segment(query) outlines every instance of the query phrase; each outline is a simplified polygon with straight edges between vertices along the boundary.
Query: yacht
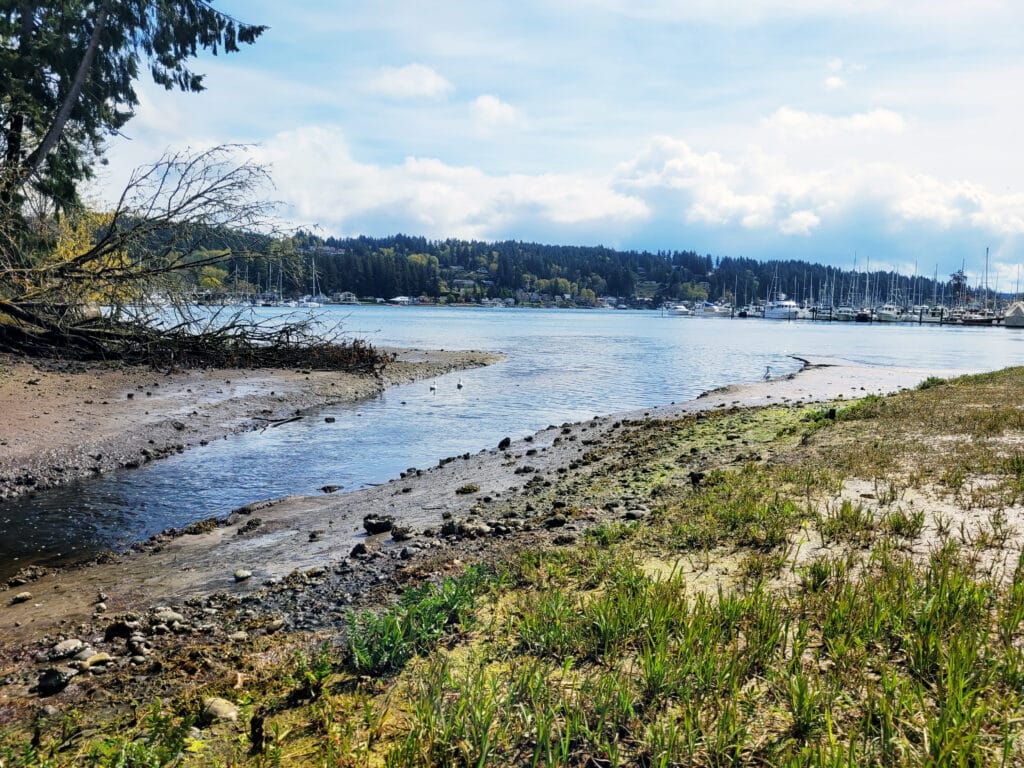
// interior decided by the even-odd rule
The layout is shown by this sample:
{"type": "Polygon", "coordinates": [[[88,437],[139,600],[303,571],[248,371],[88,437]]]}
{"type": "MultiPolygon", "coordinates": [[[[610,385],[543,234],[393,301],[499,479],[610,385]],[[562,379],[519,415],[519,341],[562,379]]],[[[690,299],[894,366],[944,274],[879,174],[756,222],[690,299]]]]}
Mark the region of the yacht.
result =
{"type": "Polygon", "coordinates": [[[900,320],[902,314],[899,308],[894,303],[887,303],[877,309],[875,316],[875,320],[879,322],[896,322],[900,320]]]}
{"type": "Polygon", "coordinates": [[[800,316],[800,310],[799,306],[795,301],[788,299],[780,299],[767,304],[764,309],[764,319],[794,320],[800,316]]]}

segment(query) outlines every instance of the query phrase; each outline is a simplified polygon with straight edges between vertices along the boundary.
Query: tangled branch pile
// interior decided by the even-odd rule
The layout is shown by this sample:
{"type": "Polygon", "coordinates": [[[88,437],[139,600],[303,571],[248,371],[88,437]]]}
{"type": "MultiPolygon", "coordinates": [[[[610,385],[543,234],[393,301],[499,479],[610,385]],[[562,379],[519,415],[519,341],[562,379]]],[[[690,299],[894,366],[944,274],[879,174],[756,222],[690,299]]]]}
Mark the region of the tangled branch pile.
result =
{"type": "Polygon", "coordinates": [[[269,183],[265,169],[242,158],[239,147],[218,147],[195,154],[171,153],[152,166],[135,173],[112,212],[98,213],[85,210],[25,216],[25,205],[0,209],[0,351],[21,355],[81,360],[115,360],[155,366],[276,366],[351,370],[379,374],[389,358],[362,342],[345,340],[336,330],[325,336],[310,318],[286,318],[264,323],[239,311],[196,311],[192,304],[195,275],[229,258],[266,258],[276,242],[267,223],[272,206],[265,193],[269,183]]]}

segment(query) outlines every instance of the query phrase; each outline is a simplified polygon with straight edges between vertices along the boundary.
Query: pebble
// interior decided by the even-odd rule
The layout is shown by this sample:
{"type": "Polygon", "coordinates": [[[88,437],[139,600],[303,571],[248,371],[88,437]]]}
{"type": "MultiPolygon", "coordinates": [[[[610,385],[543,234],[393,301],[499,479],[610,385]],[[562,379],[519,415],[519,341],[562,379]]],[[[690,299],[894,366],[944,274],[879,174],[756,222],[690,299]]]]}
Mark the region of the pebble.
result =
{"type": "Polygon", "coordinates": [[[164,624],[169,625],[175,622],[184,623],[186,618],[181,613],[168,609],[159,609],[153,616],[152,620],[154,624],[164,624]]]}
{"type": "Polygon", "coordinates": [[[225,721],[237,722],[239,714],[239,708],[232,703],[224,699],[217,697],[211,697],[203,700],[203,715],[208,722],[225,721]]]}
{"type": "Polygon", "coordinates": [[[31,592],[26,591],[17,594],[12,597],[10,603],[15,604],[23,603],[32,600],[33,596],[31,592]]]}
{"type": "Polygon", "coordinates": [[[236,569],[233,574],[235,582],[241,582],[250,579],[253,575],[251,571],[244,569],[236,569]]]}
{"type": "Polygon", "coordinates": [[[62,641],[54,646],[48,654],[51,660],[56,660],[70,657],[78,653],[85,647],[85,643],[81,640],[72,638],[62,641]]]}
{"type": "Polygon", "coordinates": [[[56,694],[64,689],[77,673],[75,670],[60,667],[58,668],[47,668],[40,673],[37,684],[34,689],[41,696],[48,696],[56,694]]]}
{"type": "Polygon", "coordinates": [[[237,631],[232,633],[228,637],[228,639],[233,642],[244,642],[248,640],[249,636],[247,632],[243,631],[237,631]]]}

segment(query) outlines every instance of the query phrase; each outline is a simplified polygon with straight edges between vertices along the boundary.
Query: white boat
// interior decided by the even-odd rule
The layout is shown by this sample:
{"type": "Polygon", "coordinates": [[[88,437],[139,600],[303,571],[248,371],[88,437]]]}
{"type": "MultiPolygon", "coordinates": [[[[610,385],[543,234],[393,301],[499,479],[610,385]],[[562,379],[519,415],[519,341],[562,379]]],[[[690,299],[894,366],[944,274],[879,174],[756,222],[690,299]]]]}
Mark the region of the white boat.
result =
{"type": "Polygon", "coordinates": [[[798,319],[800,315],[800,310],[799,306],[795,301],[787,299],[782,299],[767,303],[765,307],[763,315],[765,319],[770,319],[791,320],[798,319]]]}
{"type": "Polygon", "coordinates": [[[669,305],[665,306],[664,309],[665,313],[672,316],[685,317],[691,317],[695,314],[691,308],[684,304],[680,303],[681,304],[669,305]]]}
{"type": "Polygon", "coordinates": [[[875,320],[879,322],[896,322],[900,320],[901,316],[901,311],[894,303],[886,303],[875,311],[875,320]]]}
{"type": "Polygon", "coordinates": [[[929,323],[940,324],[944,322],[949,322],[949,312],[944,306],[936,305],[926,309],[919,316],[920,323],[929,323]]]}
{"type": "Polygon", "coordinates": [[[732,306],[717,304],[705,301],[700,308],[700,315],[707,317],[730,317],[732,314],[732,306]]]}
{"type": "Polygon", "coordinates": [[[848,305],[844,305],[839,307],[833,312],[832,319],[838,321],[847,322],[851,322],[855,320],[858,312],[852,307],[848,305]]]}
{"type": "Polygon", "coordinates": [[[1003,325],[1007,327],[1019,328],[1024,327],[1024,302],[1018,301],[1009,307],[1003,318],[1003,325]]]}

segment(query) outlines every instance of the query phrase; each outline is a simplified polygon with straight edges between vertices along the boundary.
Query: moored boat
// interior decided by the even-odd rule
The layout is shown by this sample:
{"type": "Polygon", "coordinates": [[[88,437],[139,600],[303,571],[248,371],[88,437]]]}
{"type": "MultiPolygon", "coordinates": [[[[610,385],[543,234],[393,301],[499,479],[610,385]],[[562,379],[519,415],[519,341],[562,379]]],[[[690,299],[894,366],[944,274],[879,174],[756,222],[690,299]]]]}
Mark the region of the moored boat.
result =
{"type": "Polygon", "coordinates": [[[894,303],[887,303],[876,310],[875,319],[879,322],[898,322],[901,318],[902,312],[894,303]]]}
{"type": "Polygon", "coordinates": [[[764,319],[793,320],[799,318],[800,309],[798,305],[795,301],[787,299],[783,299],[767,303],[764,309],[764,319]]]}
{"type": "Polygon", "coordinates": [[[1024,302],[1018,301],[1009,307],[1003,318],[1003,325],[1007,327],[1019,328],[1024,327],[1024,302]]]}

